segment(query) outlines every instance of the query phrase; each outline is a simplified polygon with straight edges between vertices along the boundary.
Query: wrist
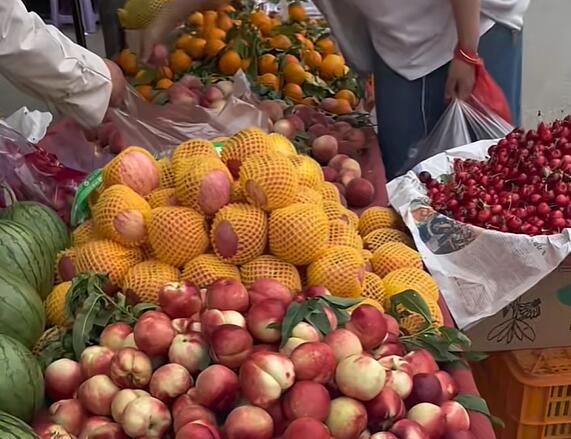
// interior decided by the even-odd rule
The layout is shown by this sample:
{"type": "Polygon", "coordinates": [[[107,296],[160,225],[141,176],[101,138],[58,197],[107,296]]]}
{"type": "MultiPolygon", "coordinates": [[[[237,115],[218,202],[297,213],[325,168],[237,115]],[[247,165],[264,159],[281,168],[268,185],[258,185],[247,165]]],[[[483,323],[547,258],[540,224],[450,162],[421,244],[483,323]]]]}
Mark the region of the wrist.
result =
{"type": "Polygon", "coordinates": [[[457,46],[454,51],[454,59],[457,59],[466,63],[474,65],[478,65],[482,63],[481,59],[476,51],[467,49],[460,46],[457,46]]]}

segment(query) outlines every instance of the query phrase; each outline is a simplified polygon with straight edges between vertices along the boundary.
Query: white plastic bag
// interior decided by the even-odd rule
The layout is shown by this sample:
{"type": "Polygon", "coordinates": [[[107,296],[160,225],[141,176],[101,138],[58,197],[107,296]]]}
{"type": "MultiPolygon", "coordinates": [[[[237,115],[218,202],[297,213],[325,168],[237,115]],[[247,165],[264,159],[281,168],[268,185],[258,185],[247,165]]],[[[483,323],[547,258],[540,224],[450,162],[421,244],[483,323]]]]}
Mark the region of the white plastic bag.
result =
{"type": "Polygon", "coordinates": [[[430,133],[410,149],[408,159],[400,171],[399,175],[405,173],[419,163],[449,149],[468,144],[478,140],[502,138],[514,128],[499,116],[483,107],[476,98],[472,97],[467,101],[456,99],[451,102],[430,133]]]}

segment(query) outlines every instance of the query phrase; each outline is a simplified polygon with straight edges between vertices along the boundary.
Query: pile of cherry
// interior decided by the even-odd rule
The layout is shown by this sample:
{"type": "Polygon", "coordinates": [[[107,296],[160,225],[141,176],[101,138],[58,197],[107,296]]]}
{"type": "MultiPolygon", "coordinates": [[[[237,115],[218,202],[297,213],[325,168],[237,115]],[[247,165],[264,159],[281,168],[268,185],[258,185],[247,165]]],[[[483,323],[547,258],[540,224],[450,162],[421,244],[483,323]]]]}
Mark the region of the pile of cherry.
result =
{"type": "Polygon", "coordinates": [[[552,123],[539,123],[537,130],[516,129],[487,150],[490,158],[486,161],[466,160],[455,159],[452,174],[435,179],[426,171],[419,174],[420,181],[425,184],[434,209],[439,212],[456,220],[489,229],[527,235],[548,235],[558,233],[571,226],[571,116],[567,116],[563,121],[557,120],[552,123]]]}

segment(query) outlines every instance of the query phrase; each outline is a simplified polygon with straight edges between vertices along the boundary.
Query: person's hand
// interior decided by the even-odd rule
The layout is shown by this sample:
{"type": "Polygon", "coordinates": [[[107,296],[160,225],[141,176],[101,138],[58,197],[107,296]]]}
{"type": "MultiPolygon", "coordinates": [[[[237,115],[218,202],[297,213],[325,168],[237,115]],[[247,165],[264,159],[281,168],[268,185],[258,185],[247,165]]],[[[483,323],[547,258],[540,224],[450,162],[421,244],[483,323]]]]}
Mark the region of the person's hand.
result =
{"type": "Polygon", "coordinates": [[[475,65],[466,62],[456,58],[451,61],[449,68],[447,81],[445,87],[445,98],[449,100],[455,98],[465,100],[469,98],[474,88],[475,82],[475,76],[476,70],[475,65]]]}
{"type": "Polygon", "coordinates": [[[121,70],[117,64],[110,60],[104,58],[104,61],[110,73],[112,86],[110,101],[109,106],[112,107],[117,107],[121,106],[125,99],[127,91],[127,82],[121,70]]]}

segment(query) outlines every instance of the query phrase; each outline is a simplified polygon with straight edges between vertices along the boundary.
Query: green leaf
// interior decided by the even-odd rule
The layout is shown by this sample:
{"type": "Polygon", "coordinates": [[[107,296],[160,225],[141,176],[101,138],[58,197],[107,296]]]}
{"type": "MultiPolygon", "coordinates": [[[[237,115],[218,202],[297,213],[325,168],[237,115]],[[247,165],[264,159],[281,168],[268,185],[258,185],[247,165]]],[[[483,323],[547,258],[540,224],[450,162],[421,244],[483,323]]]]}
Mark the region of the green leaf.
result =
{"type": "Polygon", "coordinates": [[[86,347],[90,337],[97,315],[101,308],[101,303],[98,295],[90,295],[83,304],[81,310],[76,317],[73,327],[73,347],[76,357],[79,358],[86,347]]]}
{"type": "Polygon", "coordinates": [[[321,310],[317,310],[311,313],[306,317],[306,321],[319,330],[320,333],[325,336],[331,332],[331,326],[329,320],[326,315],[322,308],[321,310]]]}
{"type": "Polygon", "coordinates": [[[328,296],[320,296],[319,299],[324,301],[336,308],[345,310],[349,308],[362,302],[364,299],[349,299],[332,296],[326,295],[328,296]]]}
{"type": "Polygon", "coordinates": [[[468,337],[463,333],[456,328],[448,327],[441,327],[439,330],[442,335],[446,338],[453,344],[458,344],[465,350],[470,348],[472,343],[469,337],[468,337]]]}
{"type": "Polygon", "coordinates": [[[302,304],[295,302],[290,304],[281,325],[281,346],[285,345],[291,334],[294,327],[299,323],[304,320],[307,311],[307,307],[306,302],[302,304]]]}
{"type": "Polygon", "coordinates": [[[506,426],[501,419],[497,417],[492,415],[485,400],[479,396],[471,394],[461,394],[454,399],[463,406],[466,410],[480,413],[488,417],[493,424],[503,428],[506,426]]]}
{"type": "Polygon", "coordinates": [[[471,362],[477,362],[482,361],[488,358],[489,355],[484,352],[468,351],[463,353],[463,358],[471,362]]]}
{"type": "Polygon", "coordinates": [[[407,290],[391,297],[391,313],[395,318],[399,319],[398,305],[402,305],[409,312],[421,315],[427,322],[432,323],[430,311],[426,303],[418,293],[412,290],[407,290]]]}
{"type": "Polygon", "coordinates": [[[143,314],[146,312],[150,311],[154,311],[158,309],[158,306],[148,303],[140,303],[132,307],[132,312],[135,317],[138,318],[143,314]]]}
{"type": "Polygon", "coordinates": [[[141,74],[137,74],[138,78],[133,80],[131,83],[134,87],[142,85],[145,85],[150,84],[155,81],[157,77],[156,72],[156,71],[149,69],[144,69],[141,74]]]}

